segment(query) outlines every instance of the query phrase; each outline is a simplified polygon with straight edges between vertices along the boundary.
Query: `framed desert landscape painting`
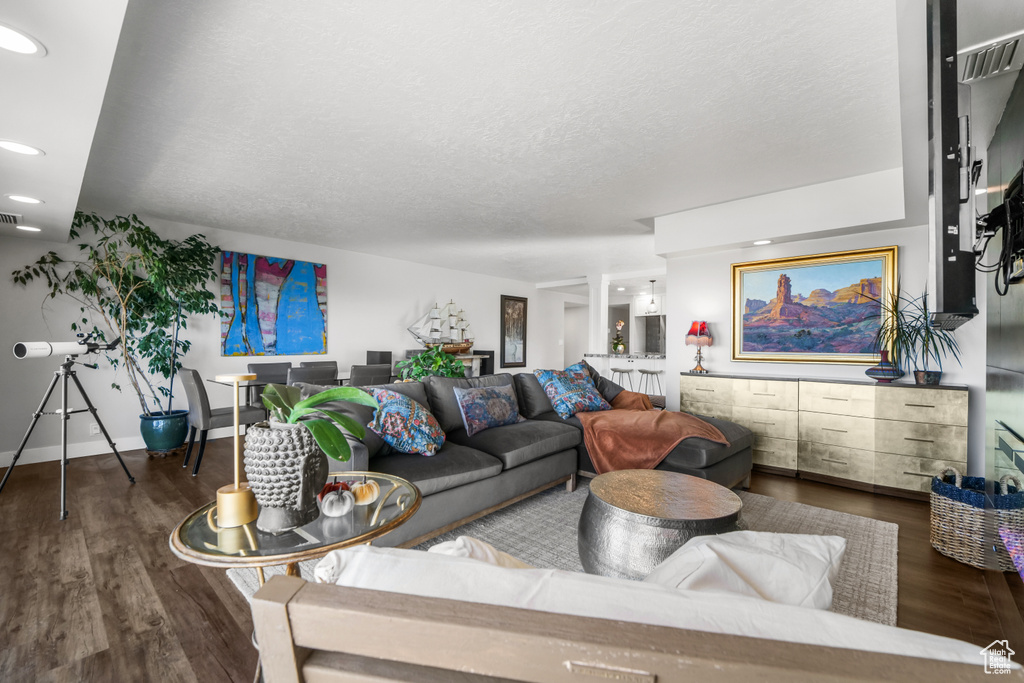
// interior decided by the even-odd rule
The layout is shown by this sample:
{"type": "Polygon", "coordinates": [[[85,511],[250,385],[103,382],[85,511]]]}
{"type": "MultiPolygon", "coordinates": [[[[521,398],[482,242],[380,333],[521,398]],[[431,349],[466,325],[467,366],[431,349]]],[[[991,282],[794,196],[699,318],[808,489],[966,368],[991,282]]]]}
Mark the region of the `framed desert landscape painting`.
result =
{"type": "Polygon", "coordinates": [[[733,361],[875,364],[879,357],[874,348],[874,339],[880,325],[881,305],[897,282],[897,246],[732,264],[733,320],[733,361]]]}

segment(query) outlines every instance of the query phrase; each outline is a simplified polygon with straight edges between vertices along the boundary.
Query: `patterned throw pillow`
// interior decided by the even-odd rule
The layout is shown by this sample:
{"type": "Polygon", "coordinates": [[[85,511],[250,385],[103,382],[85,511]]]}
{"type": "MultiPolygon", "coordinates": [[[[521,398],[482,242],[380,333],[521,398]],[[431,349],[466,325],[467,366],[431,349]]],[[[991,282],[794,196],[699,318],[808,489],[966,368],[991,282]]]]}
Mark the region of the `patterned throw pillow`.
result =
{"type": "Polygon", "coordinates": [[[471,436],[489,428],[517,423],[523,419],[519,416],[517,399],[513,388],[509,385],[466,388],[453,387],[467,434],[471,436]]]}
{"type": "Polygon", "coordinates": [[[380,405],[369,428],[396,450],[406,453],[417,453],[428,456],[434,455],[444,443],[445,435],[434,416],[421,404],[406,396],[387,389],[371,389],[370,391],[380,405]]]}
{"type": "Polygon", "coordinates": [[[534,373],[544,390],[557,414],[565,420],[577,413],[610,410],[611,407],[598,391],[585,368],[578,362],[562,371],[552,370],[535,370],[534,373]]]}

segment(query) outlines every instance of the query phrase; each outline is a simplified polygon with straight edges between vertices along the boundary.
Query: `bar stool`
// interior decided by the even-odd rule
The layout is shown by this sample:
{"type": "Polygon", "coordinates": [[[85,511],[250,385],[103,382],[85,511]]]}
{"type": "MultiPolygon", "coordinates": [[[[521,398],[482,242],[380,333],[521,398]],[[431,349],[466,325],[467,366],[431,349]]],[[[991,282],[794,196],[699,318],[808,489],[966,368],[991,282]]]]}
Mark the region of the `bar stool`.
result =
{"type": "Polygon", "coordinates": [[[663,390],[660,380],[661,370],[639,369],[640,377],[639,383],[641,393],[650,394],[653,382],[657,382],[658,395],[663,395],[663,390]]]}
{"type": "Polygon", "coordinates": [[[611,378],[612,382],[620,385],[620,386],[624,384],[622,377],[625,376],[629,380],[630,390],[633,390],[632,374],[634,369],[630,368],[611,368],[612,377],[611,378]]]}

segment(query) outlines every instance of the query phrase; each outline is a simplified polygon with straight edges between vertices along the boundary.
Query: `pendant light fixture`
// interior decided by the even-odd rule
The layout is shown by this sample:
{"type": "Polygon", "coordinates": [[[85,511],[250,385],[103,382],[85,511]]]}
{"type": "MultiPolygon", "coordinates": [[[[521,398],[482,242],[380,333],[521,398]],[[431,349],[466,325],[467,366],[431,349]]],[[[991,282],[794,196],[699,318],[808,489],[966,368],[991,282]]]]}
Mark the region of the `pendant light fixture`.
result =
{"type": "Polygon", "coordinates": [[[654,315],[658,313],[658,307],[655,299],[654,290],[654,285],[656,281],[652,279],[650,282],[652,286],[652,297],[650,302],[647,307],[646,311],[647,315],[654,315]]]}

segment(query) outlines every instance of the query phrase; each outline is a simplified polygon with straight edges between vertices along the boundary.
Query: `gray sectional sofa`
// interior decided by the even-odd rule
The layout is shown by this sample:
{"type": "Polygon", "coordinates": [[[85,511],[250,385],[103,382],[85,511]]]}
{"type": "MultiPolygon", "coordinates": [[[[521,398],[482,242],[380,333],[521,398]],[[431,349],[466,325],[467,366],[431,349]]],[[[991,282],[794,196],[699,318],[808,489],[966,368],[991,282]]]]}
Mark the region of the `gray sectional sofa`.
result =
{"type": "MultiPolygon", "coordinates": [[[[393,474],[415,483],[424,497],[419,512],[402,526],[373,543],[385,546],[412,546],[460,524],[563,482],[572,491],[578,470],[594,472],[582,438],[582,427],[577,419],[562,420],[554,411],[536,376],[524,373],[515,376],[502,374],[463,379],[428,377],[422,381],[379,385],[409,397],[430,410],[446,434],[445,444],[432,456],[396,452],[369,430],[362,441],[350,438],[353,454],[347,468],[393,474]],[[464,427],[454,387],[513,386],[524,422],[491,428],[469,436],[464,427]]],[[[689,439],[674,450],[658,468],[702,476],[730,487],[743,483],[751,471],[750,434],[746,429],[725,421],[703,418],[719,427],[733,445],[729,448],[699,439],[689,439]]],[[[346,402],[337,402],[330,408],[348,413],[365,425],[372,420],[373,409],[346,402]]],[[[623,388],[604,380],[597,385],[609,400],[623,388]]],[[[329,388],[299,384],[305,396],[329,388]]]]}

